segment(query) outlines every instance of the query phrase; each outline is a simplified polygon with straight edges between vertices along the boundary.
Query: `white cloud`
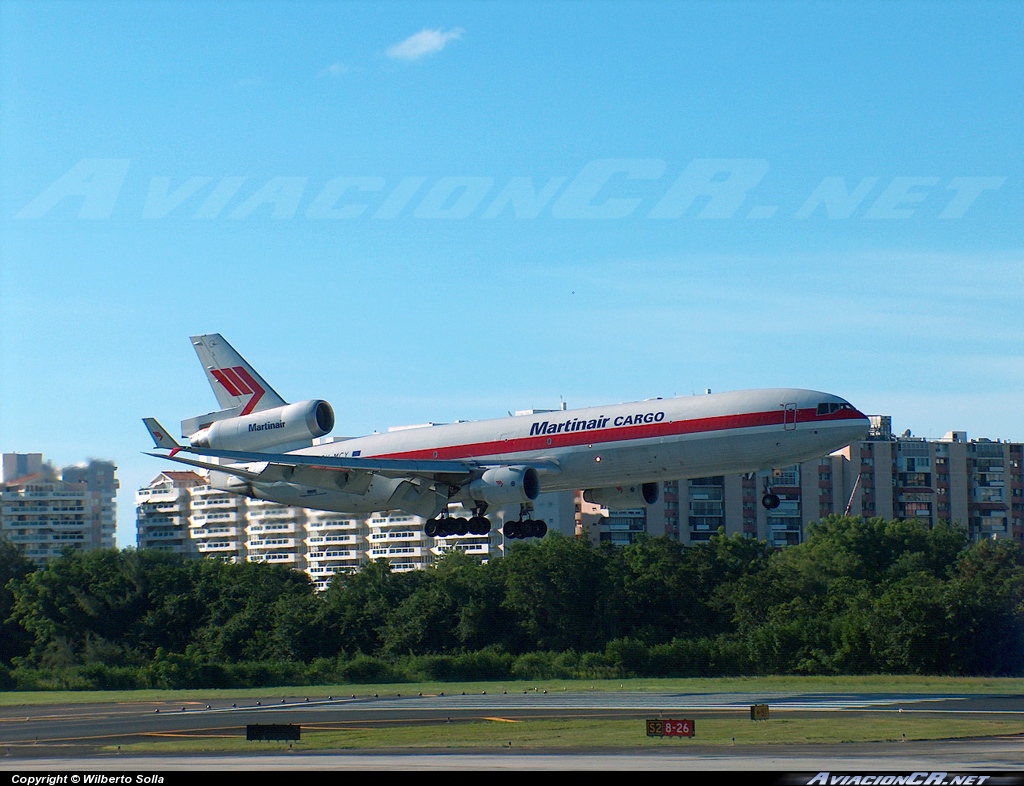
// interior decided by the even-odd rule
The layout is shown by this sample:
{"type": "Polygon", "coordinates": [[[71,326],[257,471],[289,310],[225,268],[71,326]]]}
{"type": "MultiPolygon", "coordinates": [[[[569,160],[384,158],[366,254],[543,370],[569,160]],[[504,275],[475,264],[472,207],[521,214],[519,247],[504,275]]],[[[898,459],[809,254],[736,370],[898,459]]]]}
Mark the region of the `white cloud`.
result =
{"type": "Polygon", "coordinates": [[[318,76],[323,77],[332,77],[337,78],[349,72],[351,69],[347,66],[339,62],[337,62],[318,71],[318,76]]]}
{"type": "Polygon", "coordinates": [[[439,29],[423,29],[404,40],[388,48],[385,53],[390,58],[406,60],[414,60],[441,51],[450,41],[461,39],[463,28],[455,28],[449,31],[443,31],[439,29]]]}

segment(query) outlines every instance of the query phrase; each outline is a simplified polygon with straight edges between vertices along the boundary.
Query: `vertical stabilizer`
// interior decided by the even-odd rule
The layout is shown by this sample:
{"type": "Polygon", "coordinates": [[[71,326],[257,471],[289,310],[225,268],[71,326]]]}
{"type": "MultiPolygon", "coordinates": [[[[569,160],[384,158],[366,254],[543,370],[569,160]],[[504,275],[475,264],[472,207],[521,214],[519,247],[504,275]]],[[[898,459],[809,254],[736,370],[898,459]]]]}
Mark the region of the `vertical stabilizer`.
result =
{"type": "Polygon", "coordinates": [[[208,334],[191,337],[192,343],[220,405],[224,410],[237,409],[237,414],[245,415],[287,404],[220,334],[208,334]]]}

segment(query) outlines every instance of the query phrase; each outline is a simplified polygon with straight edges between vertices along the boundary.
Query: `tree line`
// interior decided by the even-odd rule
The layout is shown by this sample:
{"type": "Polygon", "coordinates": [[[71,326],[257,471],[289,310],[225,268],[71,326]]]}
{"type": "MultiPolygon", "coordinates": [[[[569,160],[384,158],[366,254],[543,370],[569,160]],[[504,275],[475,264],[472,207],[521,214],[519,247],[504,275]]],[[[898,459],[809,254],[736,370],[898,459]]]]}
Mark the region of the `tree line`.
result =
{"type": "Polygon", "coordinates": [[[12,544],[0,541],[0,689],[178,688],[412,680],[887,673],[891,674],[1024,675],[1024,549],[1011,541],[970,542],[958,526],[833,516],[811,525],[805,543],[776,551],[763,542],[719,533],[704,545],[686,547],[664,538],[646,538],[626,547],[599,547],[553,534],[538,542],[513,545],[505,557],[483,564],[455,551],[429,570],[393,574],[385,562],[373,562],[358,573],[336,575],[325,592],[317,593],[306,575],[282,566],[189,559],[158,551],[108,550],[69,553],[36,571],[12,544]]]}

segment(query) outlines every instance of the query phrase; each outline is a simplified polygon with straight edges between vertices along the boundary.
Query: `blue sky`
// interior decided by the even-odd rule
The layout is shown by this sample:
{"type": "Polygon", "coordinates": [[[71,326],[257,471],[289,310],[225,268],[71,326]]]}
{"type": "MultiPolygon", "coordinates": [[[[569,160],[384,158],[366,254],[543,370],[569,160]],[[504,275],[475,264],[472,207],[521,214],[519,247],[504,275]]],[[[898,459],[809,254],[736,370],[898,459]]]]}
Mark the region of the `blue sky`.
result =
{"type": "Polygon", "coordinates": [[[396,424],[498,416],[527,407],[588,405],[714,390],[793,385],[831,391],[924,437],[959,428],[974,436],[1024,440],[1024,160],[1024,7],[1016,3],[258,3],[8,2],[0,6],[0,450],[42,453],[60,465],[93,456],[117,461],[122,484],[120,542],[134,542],[131,493],[164,467],[139,452],[150,447],[139,418],[152,414],[170,425],[216,406],[186,337],[221,331],[289,401],[324,396],[338,412],[337,433],[360,434],[396,424]]]}

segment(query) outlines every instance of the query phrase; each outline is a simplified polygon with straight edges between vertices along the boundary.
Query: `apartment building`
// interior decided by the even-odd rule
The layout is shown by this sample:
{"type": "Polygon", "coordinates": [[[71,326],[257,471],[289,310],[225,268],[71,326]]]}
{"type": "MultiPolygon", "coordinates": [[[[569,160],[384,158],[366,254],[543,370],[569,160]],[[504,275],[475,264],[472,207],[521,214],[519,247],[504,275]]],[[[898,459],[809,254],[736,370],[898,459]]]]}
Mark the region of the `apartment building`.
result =
{"type": "Polygon", "coordinates": [[[967,433],[953,430],[937,441],[912,436],[909,432],[894,436],[889,416],[874,416],[869,436],[833,454],[773,471],[663,482],[661,497],[656,505],[634,511],[582,510],[577,502],[577,517],[583,531],[595,542],[631,543],[641,532],[666,536],[691,545],[705,542],[722,527],[727,533],[762,539],[777,547],[800,544],[806,536],[807,524],[836,513],[893,519],[920,519],[932,526],[941,521],[953,521],[966,527],[972,540],[1010,538],[1024,541],[1024,469],[1021,443],[984,439],[968,439],[967,433]],[[770,511],[759,502],[766,491],[778,496],[780,505],[770,511]]]}
{"type": "Polygon", "coordinates": [[[38,564],[44,564],[70,548],[84,550],[115,547],[116,513],[115,498],[119,484],[113,462],[93,460],[58,470],[44,461],[42,453],[7,453],[2,456],[2,476],[0,480],[0,533],[22,550],[24,554],[38,564]]]}
{"type": "MultiPolygon", "coordinates": [[[[203,472],[163,472],[158,474],[149,485],[136,491],[137,543],[139,549],[155,548],[198,557],[211,557],[233,562],[243,561],[282,564],[307,573],[320,590],[325,588],[335,573],[356,571],[370,560],[387,560],[395,572],[425,569],[450,551],[459,550],[485,561],[500,549],[500,533],[430,538],[423,533],[424,519],[395,511],[364,518],[240,497],[211,487],[203,472]]],[[[470,516],[471,512],[453,508],[451,515],[470,516]]]]}

